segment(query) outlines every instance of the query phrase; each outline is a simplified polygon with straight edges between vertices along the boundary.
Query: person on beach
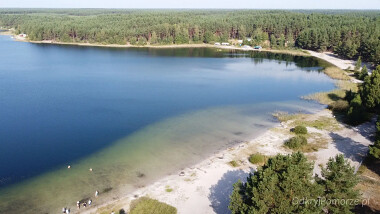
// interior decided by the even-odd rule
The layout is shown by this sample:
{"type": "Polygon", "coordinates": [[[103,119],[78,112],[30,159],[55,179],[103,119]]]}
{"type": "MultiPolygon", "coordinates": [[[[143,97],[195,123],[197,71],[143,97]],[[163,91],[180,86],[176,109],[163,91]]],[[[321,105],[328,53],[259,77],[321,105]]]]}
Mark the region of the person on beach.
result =
{"type": "Polygon", "coordinates": [[[81,202],[77,201],[77,208],[80,209],[80,203],[81,202]]]}
{"type": "Polygon", "coordinates": [[[96,189],[95,196],[96,197],[98,197],[99,193],[96,189]]]}
{"type": "Polygon", "coordinates": [[[92,202],[91,198],[88,202],[89,207],[92,203],[92,202]]]}
{"type": "Polygon", "coordinates": [[[62,209],[62,213],[66,213],[66,208],[64,206],[62,209]]]}
{"type": "Polygon", "coordinates": [[[83,204],[84,209],[85,208],[86,208],[87,205],[85,201],[83,204]]]}
{"type": "Polygon", "coordinates": [[[114,210],[113,212],[112,210],[111,214],[115,214],[114,210]]]}
{"type": "Polygon", "coordinates": [[[70,209],[66,209],[66,214],[69,214],[70,213],[70,209]]]}

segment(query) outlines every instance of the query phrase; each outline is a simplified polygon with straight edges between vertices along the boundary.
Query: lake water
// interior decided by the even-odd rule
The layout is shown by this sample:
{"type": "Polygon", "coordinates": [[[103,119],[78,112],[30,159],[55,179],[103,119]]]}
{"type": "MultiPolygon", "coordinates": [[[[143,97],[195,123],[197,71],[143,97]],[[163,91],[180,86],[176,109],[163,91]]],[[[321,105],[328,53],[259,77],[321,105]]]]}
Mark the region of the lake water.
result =
{"type": "Polygon", "coordinates": [[[103,195],[93,202],[99,204],[111,198],[119,197],[141,186],[202,160],[211,154],[234,144],[251,139],[276,123],[270,114],[276,111],[313,111],[323,108],[318,104],[299,99],[302,95],[334,89],[334,82],[319,71],[321,64],[313,58],[261,53],[249,53],[202,48],[196,49],[128,49],[43,45],[15,42],[8,36],[0,36],[0,188],[0,213],[57,213],[65,206],[74,208],[77,200],[92,197],[96,189],[103,195]]]}

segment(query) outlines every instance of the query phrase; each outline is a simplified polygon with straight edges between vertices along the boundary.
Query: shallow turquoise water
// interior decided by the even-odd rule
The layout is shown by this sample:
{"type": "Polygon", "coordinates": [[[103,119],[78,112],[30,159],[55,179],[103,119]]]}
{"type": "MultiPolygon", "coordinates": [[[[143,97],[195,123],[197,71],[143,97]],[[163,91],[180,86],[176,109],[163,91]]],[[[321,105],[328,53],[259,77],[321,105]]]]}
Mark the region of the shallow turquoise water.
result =
{"type": "Polygon", "coordinates": [[[253,54],[230,52],[220,52],[213,49],[117,49],[42,45],[14,42],[7,36],[0,36],[1,57],[0,82],[1,107],[0,112],[0,212],[15,213],[26,210],[36,213],[48,212],[55,213],[65,206],[74,207],[77,200],[91,197],[97,188],[102,192],[110,190],[105,197],[97,199],[93,203],[100,203],[107,198],[120,196],[136,188],[201,160],[214,152],[239,142],[251,139],[275,123],[270,114],[274,111],[308,111],[322,108],[317,104],[300,100],[300,96],[319,91],[331,90],[334,86],[333,81],[318,71],[319,62],[311,58],[295,57],[273,54],[253,54]],[[69,163],[73,168],[67,170],[69,163]]]}

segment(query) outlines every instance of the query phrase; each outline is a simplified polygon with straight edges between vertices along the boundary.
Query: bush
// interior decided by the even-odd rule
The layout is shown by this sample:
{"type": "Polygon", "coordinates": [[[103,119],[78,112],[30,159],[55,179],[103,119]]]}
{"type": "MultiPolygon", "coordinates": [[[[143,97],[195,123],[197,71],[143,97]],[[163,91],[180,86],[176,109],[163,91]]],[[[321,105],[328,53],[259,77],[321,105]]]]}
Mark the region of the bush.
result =
{"type": "Polygon", "coordinates": [[[299,125],[295,127],[292,131],[296,134],[307,134],[307,129],[306,127],[302,125],[299,125]]]}
{"type": "Polygon", "coordinates": [[[227,162],[233,167],[238,167],[239,165],[235,160],[231,160],[233,161],[227,162]]]}
{"type": "Polygon", "coordinates": [[[249,162],[253,164],[264,163],[265,161],[265,156],[259,153],[254,154],[250,155],[249,160],[249,162]]]}
{"type": "Polygon", "coordinates": [[[339,100],[334,102],[329,105],[329,109],[336,112],[347,112],[348,108],[349,108],[349,104],[348,101],[344,100],[339,100]]]}
{"type": "Polygon", "coordinates": [[[285,146],[291,149],[297,149],[307,144],[307,140],[306,137],[302,136],[298,136],[300,135],[293,137],[289,139],[289,140],[285,142],[285,146]]]}
{"type": "Polygon", "coordinates": [[[161,214],[174,214],[178,213],[176,208],[164,203],[160,202],[157,200],[151,199],[146,197],[142,197],[131,202],[130,214],[144,214],[148,213],[161,214]]]}

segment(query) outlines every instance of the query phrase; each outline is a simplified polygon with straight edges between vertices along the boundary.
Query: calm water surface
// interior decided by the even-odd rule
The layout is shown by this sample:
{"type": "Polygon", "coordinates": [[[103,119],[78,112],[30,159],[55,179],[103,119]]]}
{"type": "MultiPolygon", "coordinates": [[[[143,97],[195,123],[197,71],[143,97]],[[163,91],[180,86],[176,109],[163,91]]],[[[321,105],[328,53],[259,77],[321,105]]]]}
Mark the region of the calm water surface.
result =
{"type": "Polygon", "coordinates": [[[223,148],[254,137],[275,123],[270,114],[275,111],[312,111],[322,108],[317,104],[301,100],[300,96],[334,88],[334,82],[319,71],[321,64],[313,58],[297,57],[276,54],[224,52],[211,49],[121,49],[40,45],[13,41],[7,36],[0,36],[0,213],[19,213],[26,210],[31,213],[58,213],[63,206],[74,208],[76,200],[91,197],[95,191],[107,192],[93,202],[99,204],[112,197],[119,197],[138,187],[192,164],[223,148]],[[69,163],[73,168],[67,170],[69,163]]]}

